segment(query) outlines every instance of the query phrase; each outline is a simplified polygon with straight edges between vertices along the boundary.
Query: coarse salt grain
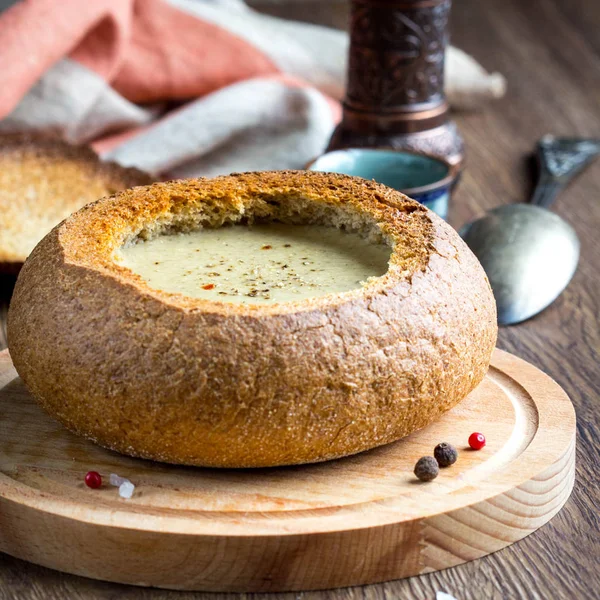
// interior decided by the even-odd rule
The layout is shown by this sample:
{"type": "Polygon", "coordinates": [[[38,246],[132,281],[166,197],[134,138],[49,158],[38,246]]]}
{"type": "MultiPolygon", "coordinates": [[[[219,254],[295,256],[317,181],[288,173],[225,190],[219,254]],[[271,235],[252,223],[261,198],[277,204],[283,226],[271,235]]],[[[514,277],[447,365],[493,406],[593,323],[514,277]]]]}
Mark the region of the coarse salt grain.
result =
{"type": "Polygon", "coordinates": [[[130,481],[126,478],[124,478],[117,475],[118,474],[111,473],[109,477],[109,484],[115,487],[119,487],[124,483],[130,481]]]}
{"type": "Polygon", "coordinates": [[[135,487],[130,481],[124,481],[119,487],[119,496],[126,499],[130,499],[132,497],[135,487]]]}

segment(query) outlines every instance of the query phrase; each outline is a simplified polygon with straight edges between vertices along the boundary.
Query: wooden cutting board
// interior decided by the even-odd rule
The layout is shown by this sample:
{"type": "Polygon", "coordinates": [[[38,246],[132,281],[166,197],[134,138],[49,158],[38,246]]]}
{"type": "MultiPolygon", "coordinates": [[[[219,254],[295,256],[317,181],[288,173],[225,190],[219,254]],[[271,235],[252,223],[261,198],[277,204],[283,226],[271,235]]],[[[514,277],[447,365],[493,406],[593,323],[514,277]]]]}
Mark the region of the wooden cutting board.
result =
{"type": "Polygon", "coordinates": [[[574,483],[575,415],[571,401],[557,384],[530,364],[497,349],[488,376],[470,396],[434,424],[394,444],[345,459],[309,466],[252,470],[224,470],[178,467],[124,457],[70,434],[37,406],[16,375],[7,351],[0,353],[0,550],[29,561],[63,571],[109,581],[168,588],[217,591],[273,591],[317,589],[377,582],[434,571],[487,555],[525,537],[551,519],[565,503],[574,483]],[[459,448],[459,461],[430,483],[418,482],[412,474],[414,462],[443,440],[459,448]],[[125,501],[107,481],[111,472],[129,478],[136,486],[134,497],[125,501]],[[82,481],[87,470],[99,470],[107,483],[99,490],[88,489],[82,481]],[[489,443],[478,453],[465,447],[472,431],[483,431],[489,443]]]}

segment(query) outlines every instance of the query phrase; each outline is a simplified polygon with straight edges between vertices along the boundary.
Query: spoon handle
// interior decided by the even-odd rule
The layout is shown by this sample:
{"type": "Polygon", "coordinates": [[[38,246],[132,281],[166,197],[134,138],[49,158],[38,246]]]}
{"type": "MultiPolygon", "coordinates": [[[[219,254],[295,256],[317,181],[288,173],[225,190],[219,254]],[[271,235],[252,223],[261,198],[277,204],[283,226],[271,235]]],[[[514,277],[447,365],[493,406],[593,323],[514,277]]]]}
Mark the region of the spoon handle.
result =
{"type": "Polygon", "coordinates": [[[537,183],[531,198],[530,203],[536,205],[546,208],[549,208],[558,194],[567,185],[546,173],[541,172],[537,183]]]}
{"type": "Polygon", "coordinates": [[[548,209],[558,193],[600,153],[600,140],[576,138],[557,138],[547,134],[537,143],[537,154],[540,170],[539,178],[530,202],[548,209]]]}

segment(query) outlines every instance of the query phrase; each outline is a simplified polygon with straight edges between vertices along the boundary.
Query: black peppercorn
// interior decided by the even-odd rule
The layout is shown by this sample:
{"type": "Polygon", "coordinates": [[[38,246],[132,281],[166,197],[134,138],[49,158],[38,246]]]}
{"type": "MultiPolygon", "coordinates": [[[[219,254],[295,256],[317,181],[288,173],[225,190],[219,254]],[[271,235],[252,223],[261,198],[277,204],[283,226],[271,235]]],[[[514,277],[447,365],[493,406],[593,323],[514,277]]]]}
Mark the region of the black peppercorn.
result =
{"type": "Polygon", "coordinates": [[[430,481],[436,478],[439,473],[439,468],[437,460],[433,457],[429,456],[421,457],[416,464],[414,469],[414,473],[420,481],[430,481]]]}
{"type": "Polygon", "coordinates": [[[458,457],[457,449],[449,443],[444,442],[437,445],[434,450],[434,456],[438,463],[440,467],[447,467],[455,463],[458,457]]]}

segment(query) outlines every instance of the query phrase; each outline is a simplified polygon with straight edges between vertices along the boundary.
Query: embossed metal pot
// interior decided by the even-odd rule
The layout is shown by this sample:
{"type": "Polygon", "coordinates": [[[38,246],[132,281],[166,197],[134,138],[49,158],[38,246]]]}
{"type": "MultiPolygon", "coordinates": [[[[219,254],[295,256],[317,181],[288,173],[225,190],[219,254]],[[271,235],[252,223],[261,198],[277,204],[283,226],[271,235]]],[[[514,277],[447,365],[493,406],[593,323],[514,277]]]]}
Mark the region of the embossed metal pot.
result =
{"type": "Polygon", "coordinates": [[[451,0],[352,0],[348,80],[342,120],[330,140],[328,150],[352,147],[390,147],[424,153],[442,158],[457,166],[463,162],[463,143],[455,125],[448,118],[448,106],[443,92],[445,51],[448,41],[448,22],[451,0]]]}

